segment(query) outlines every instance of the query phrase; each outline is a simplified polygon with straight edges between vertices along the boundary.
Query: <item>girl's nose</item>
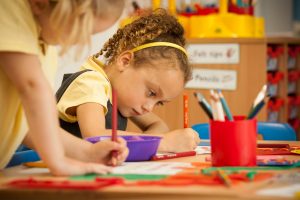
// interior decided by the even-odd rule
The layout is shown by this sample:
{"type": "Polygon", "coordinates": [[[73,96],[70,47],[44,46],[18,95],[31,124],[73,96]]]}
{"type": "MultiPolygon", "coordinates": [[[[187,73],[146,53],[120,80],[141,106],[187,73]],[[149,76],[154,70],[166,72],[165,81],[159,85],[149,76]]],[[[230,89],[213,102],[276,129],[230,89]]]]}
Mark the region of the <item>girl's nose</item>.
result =
{"type": "Polygon", "coordinates": [[[152,111],[154,107],[155,104],[152,102],[149,102],[145,103],[142,107],[142,109],[144,114],[152,111]]]}

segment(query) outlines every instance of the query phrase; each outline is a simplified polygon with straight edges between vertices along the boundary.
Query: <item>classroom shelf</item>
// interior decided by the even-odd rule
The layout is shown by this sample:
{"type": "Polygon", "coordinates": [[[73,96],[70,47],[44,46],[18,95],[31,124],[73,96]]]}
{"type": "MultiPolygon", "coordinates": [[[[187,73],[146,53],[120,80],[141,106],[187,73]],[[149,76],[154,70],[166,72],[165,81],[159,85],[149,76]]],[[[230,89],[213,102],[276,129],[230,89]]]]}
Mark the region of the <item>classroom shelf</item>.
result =
{"type": "MultiPolygon", "coordinates": [[[[296,130],[297,134],[297,139],[300,140],[300,126],[299,128],[300,120],[300,102],[299,104],[300,98],[300,38],[286,37],[270,37],[266,39],[266,44],[269,50],[271,48],[275,51],[279,49],[279,53],[277,55],[277,68],[271,73],[281,73],[283,77],[278,83],[278,95],[270,100],[275,101],[279,99],[283,99],[283,104],[282,109],[279,110],[278,114],[278,118],[277,122],[289,122],[292,127],[296,130]]],[[[269,73],[270,66],[267,65],[266,71],[269,73]]],[[[268,50],[268,58],[270,57],[270,53],[268,50]]]]}

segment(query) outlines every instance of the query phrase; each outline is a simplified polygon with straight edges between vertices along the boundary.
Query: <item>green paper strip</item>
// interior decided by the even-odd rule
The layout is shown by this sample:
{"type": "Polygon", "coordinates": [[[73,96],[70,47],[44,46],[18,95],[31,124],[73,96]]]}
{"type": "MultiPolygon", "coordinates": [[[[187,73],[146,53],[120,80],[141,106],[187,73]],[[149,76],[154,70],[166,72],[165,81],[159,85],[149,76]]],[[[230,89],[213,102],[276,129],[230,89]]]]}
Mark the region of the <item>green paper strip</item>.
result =
{"type": "Polygon", "coordinates": [[[211,167],[203,169],[202,168],[202,173],[205,174],[209,174],[214,171],[219,170],[224,170],[233,172],[244,171],[248,171],[271,170],[286,170],[298,167],[300,167],[300,163],[299,162],[293,165],[287,166],[270,166],[266,167],[262,166],[254,167],[211,167]]]}
{"type": "Polygon", "coordinates": [[[82,175],[72,176],[68,178],[71,180],[94,180],[97,176],[101,176],[97,174],[87,174],[86,175],[82,175]]]}
{"type": "Polygon", "coordinates": [[[71,175],[70,180],[93,180],[98,177],[105,178],[121,177],[125,179],[126,180],[160,180],[164,178],[168,177],[168,175],[153,175],[135,174],[109,174],[105,175],[91,174],[86,174],[88,175],[72,176],[71,175]]]}

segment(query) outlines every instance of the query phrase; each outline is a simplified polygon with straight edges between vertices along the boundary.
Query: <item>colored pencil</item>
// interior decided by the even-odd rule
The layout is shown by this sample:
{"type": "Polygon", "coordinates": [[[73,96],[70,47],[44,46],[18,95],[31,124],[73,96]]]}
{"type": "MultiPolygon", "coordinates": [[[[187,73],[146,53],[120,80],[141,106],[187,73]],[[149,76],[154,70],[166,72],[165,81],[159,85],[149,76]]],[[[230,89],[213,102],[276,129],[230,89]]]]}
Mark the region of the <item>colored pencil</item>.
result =
{"type": "Polygon", "coordinates": [[[247,119],[253,119],[259,112],[263,107],[265,104],[265,102],[267,102],[269,98],[270,97],[266,97],[266,101],[265,99],[262,99],[252,110],[249,114],[248,113],[247,119]]]}
{"type": "Polygon", "coordinates": [[[197,99],[200,106],[204,111],[210,119],[213,119],[212,110],[209,104],[201,93],[197,92],[195,92],[194,95],[197,99]]]}
{"type": "Polygon", "coordinates": [[[47,168],[47,166],[44,162],[40,161],[36,162],[26,162],[22,164],[25,166],[30,167],[43,168],[47,168]]]}
{"type": "Polygon", "coordinates": [[[258,94],[254,101],[253,106],[253,108],[257,106],[259,102],[260,102],[265,98],[267,89],[267,85],[264,85],[261,90],[258,94]]]}
{"type": "Polygon", "coordinates": [[[183,105],[184,119],[184,128],[188,128],[188,95],[184,94],[183,99],[183,105]]]}
{"type": "Polygon", "coordinates": [[[215,90],[210,90],[211,96],[211,101],[213,113],[214,120],[223,121],[225,121],[224,114],[221,102],[220,103],[220,98],[218,94],[213,91],[215,90]]]}
{"type": "MultiPolygon", "coordinates": [[[[117,126],[118,122],[117,113],[117,94],[116,90],[113,89],[112,92],[112,135],[111,140],[115,142],[117,141],[117,126]]],[[[112,151],[112,156],[116,157],[117,156],[117,152],[116,151],[112,151]]]]}
{"type": "Polygon", "coordinates": [[[233,121],[233,118],[229,108],[225,99],[221,91],[222,90],[218,90],[218,92],[222,106],[224,110],[229,121],[233,121]]]}
{"type": "Polygon", "coordinates": [[[163,160],[175,158],[184,157],[190,156],[194,156],[196,155],[196,151],[186,151],[188,152],[183,152],[173,153],[161,155],[156,155],[151,158],[151,160],[155,161],[159,160],[163,160]]]}
{"type": "Polygon", "coordinates": [[[229,187],[231,186],[231,181],[227,174],[222,170],[218,169],[217,172],[218,177],[219,177],[226,186],[229,187]]]}
{"type": "MultiPolygon", "coordinates": [[[[252,108],[251,106],[250,110],[248,114],[248,117],[250,117],[252,114],[255,108],[256,107],[257,107],[259,103],[263,101],[266,95],[267,87],[267,85],[264,85],[261,90],[258,94],[253,103],[252,108]]],[[[259,105],[262,106],[264,105],[259,105]]],[[[251,118],[247,118],[249,119],[251,118]]]]}

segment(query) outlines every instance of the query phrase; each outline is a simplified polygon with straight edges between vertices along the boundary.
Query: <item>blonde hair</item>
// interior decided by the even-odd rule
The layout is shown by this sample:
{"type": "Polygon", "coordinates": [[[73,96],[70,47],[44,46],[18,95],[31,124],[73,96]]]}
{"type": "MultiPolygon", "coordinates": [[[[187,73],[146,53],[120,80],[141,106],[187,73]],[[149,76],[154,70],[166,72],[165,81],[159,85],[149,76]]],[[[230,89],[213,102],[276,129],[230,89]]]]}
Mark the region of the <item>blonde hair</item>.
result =
{"type": "Polygon", "coordinates": [[[92,33],[94,20],[95,17],[104,18],[103,20],[108,17],[115,17],[116,21],[121,14],[124,6],[124,0],[52,0],[51,2],[53,5],[53,10],[50,17],[50,23],[53,29],[56,30],[56,35],[58,40],[62,47],[61,54],[65,53],[70,46],[74,44],[79,44],[81,47],[86,44],[90,43],[90,37],[92,33]],[[66,33],[68,33],[68,38],[61,38],[61,36],[66,33]]]}
{"type": "MultiPolygon", "coordinates": [[[[172,43],[184,47],[185,43],[184,30],[175,17],[169,14],[163,9],[158,9],[150,13],[146,13],[146,15],[140,17],[131,23],[120,29],[105,43],[103,48],[98,53],[93,56],[98,57],[102,54],[107,60],[108,65],[114,62],[118,55],[127,50],[131,50],[145,44],[160,42],[172,43]]],[[[153,46],[149,48],[145,48],[134,52],[134,64],[137,68],[139,63],[151,63],[151,61],[159,59],[168,59],[172,62],[178,63],[180,69],[183,73],[185,82],[191,79],[191,73],[192,69],[188,62],[188,59],[184,51],[180,50],[179,48],[175,48],[168,46],[160,45],[162,46],[153,46]]]]}

